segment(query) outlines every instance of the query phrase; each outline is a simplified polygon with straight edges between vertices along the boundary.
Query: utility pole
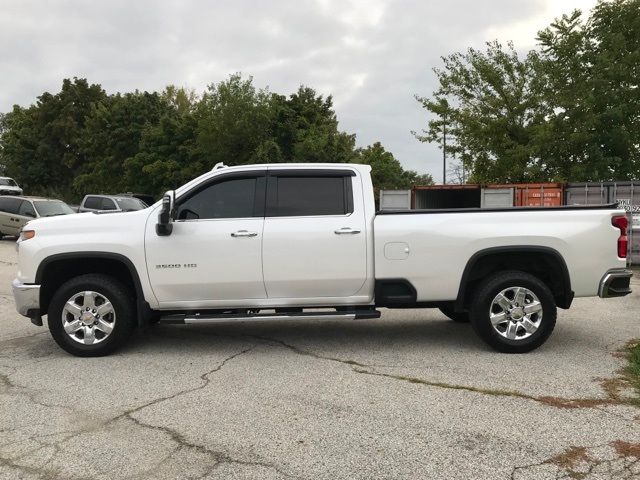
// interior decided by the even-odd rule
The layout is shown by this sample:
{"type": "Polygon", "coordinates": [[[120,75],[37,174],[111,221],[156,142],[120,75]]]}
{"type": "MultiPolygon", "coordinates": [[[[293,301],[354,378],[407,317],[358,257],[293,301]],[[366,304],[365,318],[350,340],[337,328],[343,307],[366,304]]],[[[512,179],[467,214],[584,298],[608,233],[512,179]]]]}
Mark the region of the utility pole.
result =
{"type": "Polygon", "coordinates": [[[447,135],[446,128],[446,123],[447,119],[445,114],[443,117],[443,184],[447,184],[446,177],[446,133],[447,135]]]}

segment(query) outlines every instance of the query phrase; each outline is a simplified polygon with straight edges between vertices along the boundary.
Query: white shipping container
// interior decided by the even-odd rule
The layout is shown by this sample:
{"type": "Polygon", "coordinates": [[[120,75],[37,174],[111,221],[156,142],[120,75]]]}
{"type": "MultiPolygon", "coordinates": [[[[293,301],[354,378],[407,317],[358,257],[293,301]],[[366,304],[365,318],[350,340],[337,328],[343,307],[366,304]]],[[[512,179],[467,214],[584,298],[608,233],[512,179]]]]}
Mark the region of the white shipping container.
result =
{"type": "Polygon", "coordinates": [[[513,207],[514,203],[514,188],[483,188],[481,194],[481,208],[498,208],[513,207]]]}
{"type": "Polygon", "coordinates": [[[609,192],[610,188],[609,184],[592,182],[594,183],[570,183],[565,188],[565,205],[601,205],[610,203],[610,196],[609,192]]]}
{"type": "Polygon", "coordinates": [[[411,207],[411,190],[380,190],[380,210],[409,210],[411,207]]]}
{"type": "Polygon", "coordinates": [[[640,228],[640,182],[615,182],[610,188],[610,202],[617,202],[621,208],[623,208],[632,215],[632,226],[640,228]]]}

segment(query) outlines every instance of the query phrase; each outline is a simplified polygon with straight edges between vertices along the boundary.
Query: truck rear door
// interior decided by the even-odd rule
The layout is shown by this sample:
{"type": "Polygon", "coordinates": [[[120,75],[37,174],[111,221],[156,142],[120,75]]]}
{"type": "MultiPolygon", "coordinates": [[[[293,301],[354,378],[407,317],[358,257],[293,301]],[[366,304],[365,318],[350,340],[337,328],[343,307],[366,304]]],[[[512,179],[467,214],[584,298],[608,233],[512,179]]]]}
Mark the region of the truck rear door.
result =
{"type": "Polygon", "coordinates": [[[353,195],[363,189],[354,169],[268,169],[266,210],[263,239],[263,273],[268,298],[289,298],[348,297],[356,294],[366,281],[367,267],[366,225],[362,195],[353,195]]]}

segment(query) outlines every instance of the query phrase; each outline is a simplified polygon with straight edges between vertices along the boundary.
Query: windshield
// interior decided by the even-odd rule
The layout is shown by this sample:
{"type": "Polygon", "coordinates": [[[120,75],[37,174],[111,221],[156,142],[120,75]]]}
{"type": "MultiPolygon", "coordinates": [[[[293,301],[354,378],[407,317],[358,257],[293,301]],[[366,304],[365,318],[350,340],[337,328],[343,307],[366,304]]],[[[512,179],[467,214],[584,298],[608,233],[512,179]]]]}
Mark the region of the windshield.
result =
{"type": "Polygon", "coordinates": [[[17,186],[17,184],[13,179],[9,178],[0,178],[0,186],[17,186]]]}
{"type": "Polygon", "coordinates": [[[141,210],[147,208],[146,204],[140,200],[135,198],[115,198],[116,201],[121,210],[126,211],[132,211],[141,210]]]}
{"type": "Polygon", "coordinates": [[[61,201],[33,201],[34,205],[40,217],[46,217],[58,215],[62,215],[71,214],[75,213],[67,204],[61,201]]]}

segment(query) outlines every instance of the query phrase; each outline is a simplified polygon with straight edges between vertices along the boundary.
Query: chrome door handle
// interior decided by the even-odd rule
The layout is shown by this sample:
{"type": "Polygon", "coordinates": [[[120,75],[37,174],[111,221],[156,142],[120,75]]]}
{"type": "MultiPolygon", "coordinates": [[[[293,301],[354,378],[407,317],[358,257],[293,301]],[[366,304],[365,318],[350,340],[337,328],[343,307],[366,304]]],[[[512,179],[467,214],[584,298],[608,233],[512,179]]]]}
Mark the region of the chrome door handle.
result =
{"type": "Polygon", "coordinates": [[[241,230],[231,233],[231,236],[235,238],[236,237],[254,237],[258,235],[257,232],[250,232],[246,230],[241,230]]]}
{"type": "Polygon", "coordinates": [[[357,234],[361,233],[361,230],[355,229],[353,229],[349,227],[344,227],[334,231],[334,233],[338,235],[351,234],[357,234]]]}

